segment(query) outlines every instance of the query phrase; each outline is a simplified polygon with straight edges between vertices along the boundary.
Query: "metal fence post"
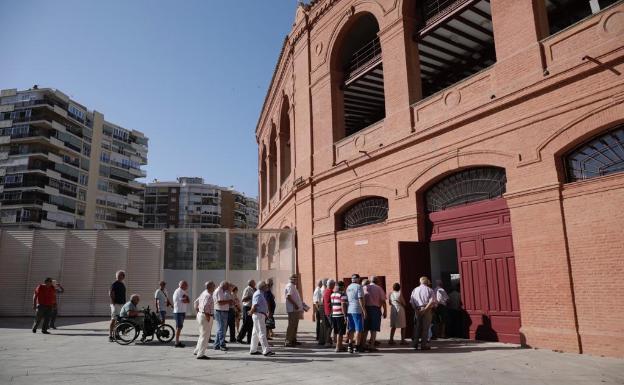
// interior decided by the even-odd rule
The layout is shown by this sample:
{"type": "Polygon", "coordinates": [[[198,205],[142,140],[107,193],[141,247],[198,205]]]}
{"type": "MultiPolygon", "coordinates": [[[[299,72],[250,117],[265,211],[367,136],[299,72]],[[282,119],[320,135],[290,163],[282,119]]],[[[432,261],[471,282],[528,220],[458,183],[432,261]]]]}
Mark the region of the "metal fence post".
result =
{"type": "Polygon", "coordinates": [[[226,229],[226,234],[225,232],[226,240],[226,248],[225,253],[226,251],[225,258],[225,278],[226,282],[229,278],[230,264],[230,235],[230,229],[226,229]]]}
{"type": "MultiPolygon", "coordinates": [[[[192,265],[193,263],[192,269],[191,298],[197,298],[197,274],[198,240],[198,231],[196,227],[193,231],[193,256],[192,265]]],[[[193,314],[195,314],[194,306],[189,306],[191,307],[190,312],[193,314]]]]}

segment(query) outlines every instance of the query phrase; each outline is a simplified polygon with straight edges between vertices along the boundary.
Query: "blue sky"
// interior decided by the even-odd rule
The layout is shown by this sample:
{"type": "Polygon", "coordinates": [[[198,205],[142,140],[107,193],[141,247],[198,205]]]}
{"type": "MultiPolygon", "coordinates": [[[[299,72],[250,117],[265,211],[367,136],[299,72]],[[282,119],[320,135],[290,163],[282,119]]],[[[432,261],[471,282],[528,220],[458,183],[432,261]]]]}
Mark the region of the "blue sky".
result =
{"type": "Polygon", "coordinates": [[[257,196],[257,151],[254,133],[258,117],[283,41],[294,19],[297,0],[56,0],[0,0],[0,47],[0,88],[30,88],[33,84],[59,89],[87,107],[104,113],[106,119],[121,126],[142,131],[150,138],[146,180],[172,180],[179,176],[203,176],[207,182],[235,188],[251,196],[257,196]]]}

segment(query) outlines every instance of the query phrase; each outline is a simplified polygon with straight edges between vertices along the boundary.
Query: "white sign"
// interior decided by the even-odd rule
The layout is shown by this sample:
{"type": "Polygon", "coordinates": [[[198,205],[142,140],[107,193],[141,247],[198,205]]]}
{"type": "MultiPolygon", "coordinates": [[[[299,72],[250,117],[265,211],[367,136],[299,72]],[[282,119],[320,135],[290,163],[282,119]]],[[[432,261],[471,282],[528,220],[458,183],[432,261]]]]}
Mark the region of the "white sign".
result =
{"type": "Polygon", "coordinates": [[[355,245],[364,245],[368,244],[368,240],[357,240],[356,242],[355,240],[355,245]]]}

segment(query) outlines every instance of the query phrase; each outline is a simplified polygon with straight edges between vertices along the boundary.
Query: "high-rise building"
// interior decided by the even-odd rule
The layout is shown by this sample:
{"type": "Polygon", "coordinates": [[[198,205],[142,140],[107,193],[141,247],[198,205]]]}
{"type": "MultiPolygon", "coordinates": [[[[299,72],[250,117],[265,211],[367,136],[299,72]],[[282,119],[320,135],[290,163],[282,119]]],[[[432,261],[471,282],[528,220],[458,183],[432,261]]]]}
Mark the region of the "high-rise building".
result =
{"type": "Polygon", "coordinates": [[[144,228],[256,228],[258,221],[258,205],[256,199],[247,197],[243,194],[234,190],[210,184],[205,184],[203,178],[193,177],[181,177],[176,181],[156,182],[148,183],[145,190],[144,205],[144,228]]]}
{"type": "Polygon", "coordinates": [[[75,228],[79,229],[130,228],[142,227],[142,202],[144,185],[135,179],[147,176],[140,166],[147,164],[147,149],[148,139],[139,131],[126,129],[105,120],[102,113],[88,109],[58,90],[34,87],[27,90],[5,89],[0,92],[0,226],[15,228],[75,228]]]}

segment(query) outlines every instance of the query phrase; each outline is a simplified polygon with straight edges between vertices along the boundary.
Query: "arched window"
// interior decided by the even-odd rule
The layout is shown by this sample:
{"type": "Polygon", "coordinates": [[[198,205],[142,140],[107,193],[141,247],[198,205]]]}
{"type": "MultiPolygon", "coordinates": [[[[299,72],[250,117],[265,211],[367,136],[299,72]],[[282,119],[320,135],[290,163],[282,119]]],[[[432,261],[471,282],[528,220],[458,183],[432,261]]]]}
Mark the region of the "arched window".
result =
{"type": "Polygon", "coordinates": [[[269,149],[269,199],[273,197],[277,191],[277,172],[278,168],[277,161],[277,154],[276,133],[274,125],[271,130],[269,149]]]}
{"type": "Polygon", "coordinates": [[[451,175],[438,182],[425,193],[426,204],[428,212],[432,212],[444,210],[452,207],[474,202],[502,197],[506,190],[506,175],[504,169],[496,167],[481,167],[464,170],[451,175]]]}
{"type": "Polygon", "coordinates": [[[262,208],[266,207],[267,201],[267,160],[266,147],[263,145],[262,147],[260,161],[260,194],[261,206],[262,208]]]}
{"type": "Polygon", "coordinates": [[[284,182],[291,172],[291,154],[290,131],[290,121],[289,112],[290,108],[287,96],[284,96],[280,120],[279,134],[280,138],[280,185],[284,182]]]}
{"type": "Polygon", "coordinates": [[[581,145],[569,153],[565,157],[565,164],[568,182],[573,182],[624,171],[624,125],[621,125],[581,145]]]}
{"type": "Polygon", "coordinates": [[[359,201],[347,208],[340,217],[341,221],[341,227],[343,230],[361,227],[386,221],[388,217],[388,199],[381,197],[371,197],[359,201]]]}
{"type": "Polygon", "coordinates": [[[351,135],[384,118],[385,110],[384,84],[381,46],[378,35],[380,25],[371,13],[362,13],[354,16],[353,20],[347,25],[339,38],[340,42],[335,49],[332,61],[333,76],[338,77],[333,81],[334,95],[336,99],[334,117],[334,139],[339,140],[346,136],[351,135]]]}

